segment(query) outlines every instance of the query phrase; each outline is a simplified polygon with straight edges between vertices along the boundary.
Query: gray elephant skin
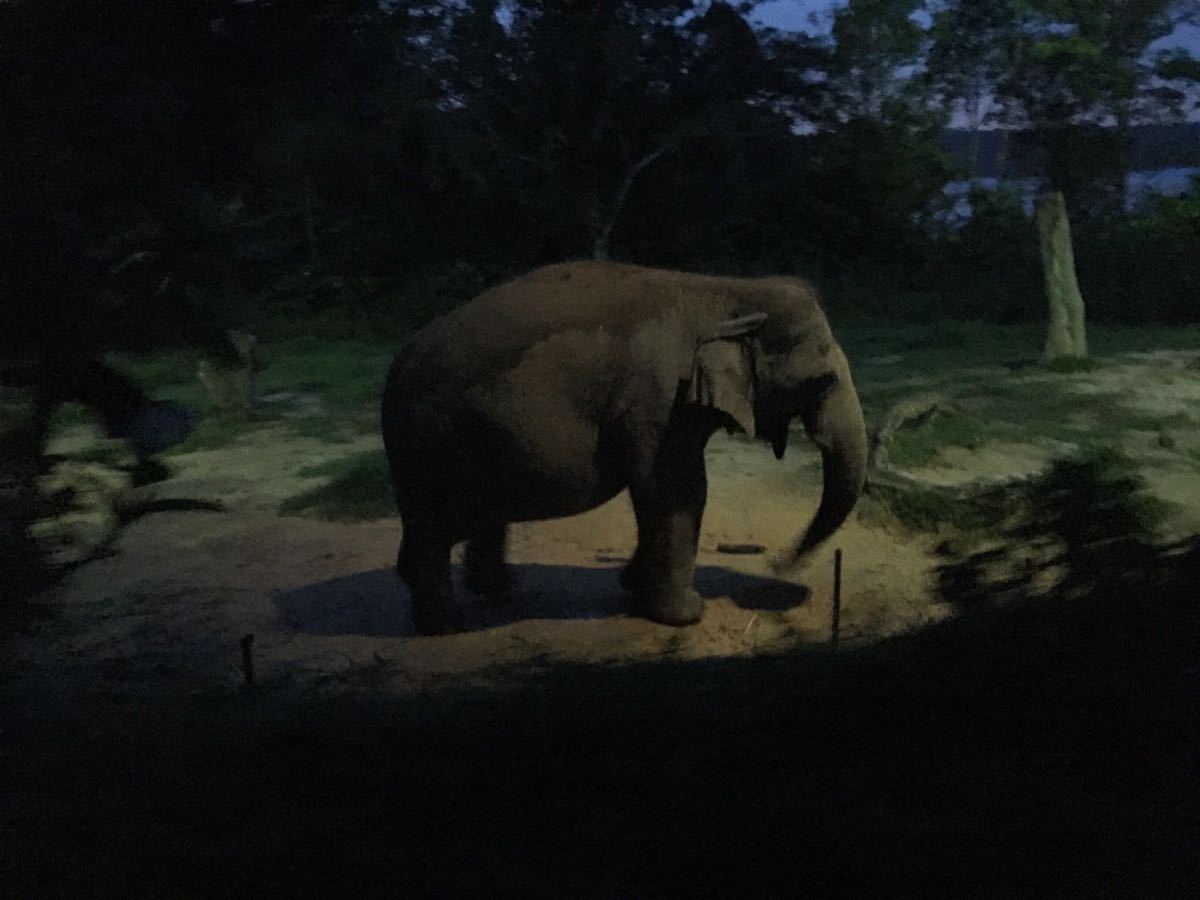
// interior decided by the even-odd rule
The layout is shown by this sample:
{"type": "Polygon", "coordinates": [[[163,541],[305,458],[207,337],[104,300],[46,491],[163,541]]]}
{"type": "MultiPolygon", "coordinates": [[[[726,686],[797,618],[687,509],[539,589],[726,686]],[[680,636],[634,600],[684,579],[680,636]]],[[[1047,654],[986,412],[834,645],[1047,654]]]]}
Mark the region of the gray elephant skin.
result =
{"type": "Polygon", "coordinates": [[[790,552],[794,563],[836,531],[853,509],[864,484],[868,447],[863,415],[845,355],[833,337],[812,286],[792,278],[734,279],[600,262],[578,262],[546,266],[495,288],[426,326],[396,355],[382,398],[382,431],[404,530],[396,567],[411,592],[414,623],[422,634],[462,631],[465,621],[452,593],[451,548],[464,540],[467,587],[476,594],[504,594],[511,585],[503,557],[508,523],[570,516],[595,508],[628,487],[636,519],[638,547],[619,577],[640,616],[678,627],[700,621],[704,605],[693,585],[697,541],[707,494],[704,447],[717,428],[744,432],[771,443],[777,458],[784,457],[790,420],[798,416],[823,458],[823,493],[815,516],[790,552]]]}

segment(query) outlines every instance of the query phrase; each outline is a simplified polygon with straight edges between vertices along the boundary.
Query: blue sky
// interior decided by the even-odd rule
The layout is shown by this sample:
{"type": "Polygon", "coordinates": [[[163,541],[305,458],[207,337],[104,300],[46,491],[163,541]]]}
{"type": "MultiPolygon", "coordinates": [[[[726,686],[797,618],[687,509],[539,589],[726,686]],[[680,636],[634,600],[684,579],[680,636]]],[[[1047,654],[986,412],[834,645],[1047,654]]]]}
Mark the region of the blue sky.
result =
{"type": "MultiPolygon", "coordinates": [[[[770,27],[804,31],[814,34],[828,34],[830,28],[832,9],[845,5],[846,0],[769,0],[758,5],[750,18],[770,27]]],[[[1187,47],[1194,54],[1200,55],[1200,28],[1193,26],[1182,26],[1172,35],[1156,43],[1155,48],[1187,47]]]]}
{"type": "Polygon", "coordinates": [[[751,15],[752,20],[761,21],[764,25],[782,29],[827,34],[830,28],[831,14],[834,7],[844,5],[834,0],[771,0],[759,4],[751,15]]]}

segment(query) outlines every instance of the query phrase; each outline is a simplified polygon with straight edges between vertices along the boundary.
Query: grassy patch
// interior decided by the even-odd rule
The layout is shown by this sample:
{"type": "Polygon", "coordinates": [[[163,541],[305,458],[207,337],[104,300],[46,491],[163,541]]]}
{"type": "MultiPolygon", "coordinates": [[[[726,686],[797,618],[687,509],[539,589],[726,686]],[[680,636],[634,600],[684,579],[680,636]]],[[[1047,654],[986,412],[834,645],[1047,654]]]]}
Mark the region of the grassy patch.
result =
{"type": "MultiPolygon", "coordinates": [[[[135,379],[154,398],[179,403],[201,414],[191,439],[168,452],[181,453],[220,448],[257,429],[283,423],[296,434],[333,443],[347,443],[357,435],[377,430],[378,404],[387,370],[399,342],[324,338],[317,334],[297,335],[291,331],[276,341],[264,342],[260,347],[262,365],[256,386],[260,397],[278,393],[307,394],[317,399],[319,411],[311,415],[283,415],[278,408],[265,403],[249,418],[214,408],[212,400],[196,375],[199,355],[196,351],[174,351],[143,355],[111,354],[108,361],[135,379]]],[[[77,404],[67,404],[60,410],[55,424],[70,425],[93,421],[92,413],[77,404]]]]}
{"type": "Polygon", "coordinates": [[[973,450],[978,449],[988,440],[997,436],[1001,430],[984,420],[955,413],[946,413],[937,415],[922,426],[898,430],[888,448],[890,461],[897,466],[908,467],[918,467],[928,465],[934,461],[941,449],[951,446],[958,446],[973,450]]]}
{"type": "Polygon", "coordinates": [[[307,515],[331,521],[357,521],[382,518],[392,515],[395,510],[390,472],[384,454],[379,451],[370,451],[303,468],[299,473],[302,477],[327,478],[325,483],[289,498],[279,505],[279,513],[286,515],[307,515]]]}
{"type": "Polygon", "coordinates": [[[1018,508],[1018,500],[1014,495],[1003,491],[982,492],[970,497],[960,498],[934,488],[896,488],[884,485],[871,485],[861,509],[860,517],[867,522],[894,522],[914,531],[935,532],[947,528],[970,533],[984,531],[994,528],[1018,508]]]}
{"type": "Polygon", "coordinates": [[[1156,430],[1165,417],[1129,408],[1127,395],[1119,391],[1081,393],[1070,390],[1073,380],[1016,379],[981,381],[962,390],[963,395],[985,401],[980,414],[991,421],[1007,423],[1027,437],[1043,437],[1073,443],[1102,444],[1129,430],[1156,430]]]}
{"type": "Polygon", "coordinates": [[[345,340],[326,340],[316,337],[300,337],[262,346],[264,367],[259,379],[260,393],[302,390],[317,394],[331,413],[346,414],[378,405],[389,366],[397,345],[345,340]]]}

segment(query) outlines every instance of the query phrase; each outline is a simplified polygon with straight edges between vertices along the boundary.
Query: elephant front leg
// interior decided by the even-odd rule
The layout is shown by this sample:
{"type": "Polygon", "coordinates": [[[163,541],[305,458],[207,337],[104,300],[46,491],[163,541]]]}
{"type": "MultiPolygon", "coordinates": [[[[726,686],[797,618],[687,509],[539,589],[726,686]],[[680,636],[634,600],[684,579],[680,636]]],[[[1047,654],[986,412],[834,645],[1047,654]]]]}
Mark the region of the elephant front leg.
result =
{"type": "Polygon", "coordinates": [[[702,446],[685,456],[675,456],[670,470],[631,491],[639,522],[639,547],[626,572],[638,577],[632,588],[638,612],[651,620],[675,626],[694,624],[703,617],[703,601],[693,584],[699,532],[706,498],[707,489],[702,446]]]}
{"type": "Polygon", "coordinates": [[[694,586],[695,552],[692,536],[695,529],[695,519],[691,514],[680,511],[655,524],[654,550],[648,557],[656,565],[648,574],[648,581],[634,590],[635,605],[638,612],[650,620],[673,626],[684,626],[699,622],[704,614],[703,600],[694,586]]]}

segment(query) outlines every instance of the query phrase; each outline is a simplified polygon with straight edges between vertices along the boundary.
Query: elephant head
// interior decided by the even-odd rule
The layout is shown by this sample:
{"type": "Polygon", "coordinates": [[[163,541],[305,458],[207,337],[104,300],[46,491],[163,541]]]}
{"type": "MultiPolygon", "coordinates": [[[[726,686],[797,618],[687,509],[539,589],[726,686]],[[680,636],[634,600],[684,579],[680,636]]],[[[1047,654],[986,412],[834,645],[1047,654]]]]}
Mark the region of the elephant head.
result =
{"type": "Polygon", "coordinates": [[[846,357],[832,335],[823,314],[807,294],[795,295],[794,290],[783,290],[766,312],[760,311],[725,320],[702,337],[694,358],[688,400],[723,411],[739,429],[770,443],[778,460],[784,458],[791,420],[799,416],[811,441],[820,449],[823,466],[823,489],[820,504],[809,525],[782,563],[792,566],[834,533],[852,511],[863,488],[867,469],[868,442],[864,418],[846,357]]]}

